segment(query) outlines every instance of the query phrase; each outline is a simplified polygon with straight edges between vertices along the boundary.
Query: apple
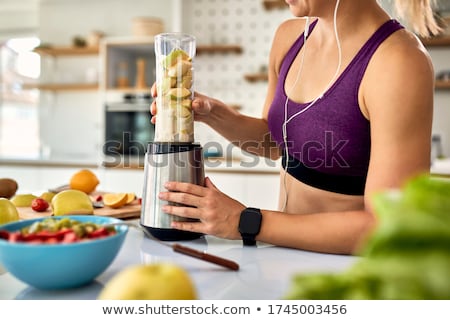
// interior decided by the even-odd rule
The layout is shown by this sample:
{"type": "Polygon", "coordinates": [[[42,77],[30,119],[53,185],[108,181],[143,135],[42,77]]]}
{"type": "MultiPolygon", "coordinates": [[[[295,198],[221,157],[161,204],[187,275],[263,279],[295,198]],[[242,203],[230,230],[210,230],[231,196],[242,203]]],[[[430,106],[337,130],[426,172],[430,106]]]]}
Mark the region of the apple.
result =
{"type": "Polygon", "coordinates": [[[31,207],[31,202],[38,197],[32,194],[17,194],[11,198],[11,202],[17,207],[31,207]]]}
{"type": "Polygon", "coordinates": [[[93,214],[94,210],[91,199],[85,192],[73,189],[69,189],[58,193],[52,198],[51,205],[52,211],[55,216],[63,215],[76,214],[93,214]]]}
{"type": "Polygon", "coordinates": [[[19,219],[19,215],[16,206],[9,200],[5,198],[0,198],[0,225],[3,224],[11,222],[18,221],[19,219]]]}
{"type": "Polygon", "coordinates": [[[188,273],[181,267],[172,263],[159,262],[145,265],[136,265],[130,266],[124,269],[110,279],[100,293],[98,297],[99,300],[193,300],[197,297],[194,285],[188,273]]]}

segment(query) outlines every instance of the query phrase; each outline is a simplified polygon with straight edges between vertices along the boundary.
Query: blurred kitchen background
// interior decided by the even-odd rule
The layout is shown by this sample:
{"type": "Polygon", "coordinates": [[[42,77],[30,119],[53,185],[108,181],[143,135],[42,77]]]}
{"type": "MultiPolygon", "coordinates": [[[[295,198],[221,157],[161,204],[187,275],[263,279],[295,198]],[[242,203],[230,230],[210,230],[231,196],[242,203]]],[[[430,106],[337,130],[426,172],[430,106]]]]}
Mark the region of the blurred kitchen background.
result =
{"type": "MultiPolygon", "coordinates": [[[[0,171],[7,175],[7,165],[43,165],[76,163],[80,165],[98,167],[104,164],[117,166],[117,154],[126,154],[119,159],[141,159],[145,150],[145,142],[152,138],[152,127],[149,123],[150,87],[154,80],[153,34],[161,32],[181,31],[192,34],[197,38],[198,51],[195,60],[195,90],[220,99],[248,115],[260,116],[267,86],[265,75],[272,38],[277,27],[282,21],[292,17],[284,1],[272,0],[66,0],[0,0],[0,171]],[[123,138],[123,132],[131,131],[132,136],[123,138]],[[138,85],[143,80],[147,85],[138,85]]],[[[433,159],[450,157],[450,34],[447,28],[441,38],[424,42],[431,54],[438,79],[435,93],[434,136],[433,159]]],[[[205,147],[206,154],[231,160],[244,156],[209,128],[196,122],[195,138],[205,147]]],[[[441,0],[435,12],[445,21],[450,15],[450,1],[441,0]]],[[[267,164],[261,167],[259,162],[257,167],[263,172],[267,166],[271,173],[276,173],[276,164],[267,164]]],[[[391,3],[386,0],[382,4],[391,12],[391,3]]],[[[230,190],[237,193],[236,184],[230,183],[230,190]]],[[[216,162],[210,162],[211,172],[216,162]]],[[[242,164],[232,170],[242,170],[242,164]]]]}

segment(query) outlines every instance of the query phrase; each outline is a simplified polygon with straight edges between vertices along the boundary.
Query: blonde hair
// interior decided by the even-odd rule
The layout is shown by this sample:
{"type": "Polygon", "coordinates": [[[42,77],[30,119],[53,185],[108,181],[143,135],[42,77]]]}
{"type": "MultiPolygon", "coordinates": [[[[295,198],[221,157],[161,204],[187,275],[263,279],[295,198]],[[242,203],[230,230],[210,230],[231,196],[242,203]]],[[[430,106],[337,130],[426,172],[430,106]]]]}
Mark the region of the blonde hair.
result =
{"type": "Polygon", "coordinates": [[[441,30],[435,18],[432,5],[435,3],[435,0],[395,0],[395,6],[396,10],[401,17],[404,18],[414,32],[423,37],[427,37],[439,34],[441,30]]]}

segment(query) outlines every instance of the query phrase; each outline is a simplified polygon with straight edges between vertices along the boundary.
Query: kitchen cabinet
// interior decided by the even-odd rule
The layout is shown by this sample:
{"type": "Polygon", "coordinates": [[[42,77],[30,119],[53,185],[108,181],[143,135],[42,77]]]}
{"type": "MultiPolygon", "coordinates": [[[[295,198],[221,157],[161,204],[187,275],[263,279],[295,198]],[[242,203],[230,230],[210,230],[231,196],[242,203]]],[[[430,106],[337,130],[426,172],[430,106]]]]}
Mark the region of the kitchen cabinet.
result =
{"type": "Polygon", "coordinates": [[[43,68],[41,78],[46,79],[45,83],[41,80],[38,84],[25,84],[25,88],[29,89],[34,88],[47,91],[71,91],[98,90],[97,67],[99,48],[97,47],[84,47],[62,46],[53,46],[49,47],[38,47],[33,51],[41,55],[41,65],[46,66],[45,60],[52,59],[49,68],[43,68]],[[96,58],[95,65],[91,66],[90,75],[86,69],[86,74],[82,75],[78,74],[75,79],[71,79],[67,75],[73,71],[68,71],[63,68],[58,68],[58,59],[80,57],[92,57],[96,58]],[[85,77],[84,81],[80,80],[85,77]]]}
{"type": "Polygon", "coordinates": [[[100,87],[106,94],[111,93],[149,93],[151,85],[155,80],[155,59],[153,37],[119,37],[115,38],[107,38],[101,43],[100,51],[104,73],[100,83],[100,87]],[[140,79],[146,84],[137,86],[138,65],[144,69],[144,79],[140,79]]]}

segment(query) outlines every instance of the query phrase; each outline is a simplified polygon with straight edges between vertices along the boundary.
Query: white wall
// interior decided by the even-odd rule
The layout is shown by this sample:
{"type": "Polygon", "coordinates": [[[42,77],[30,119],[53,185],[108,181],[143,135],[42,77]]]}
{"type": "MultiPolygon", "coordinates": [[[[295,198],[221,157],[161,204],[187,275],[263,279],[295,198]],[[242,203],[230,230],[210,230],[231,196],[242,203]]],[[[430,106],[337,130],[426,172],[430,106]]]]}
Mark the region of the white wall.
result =
{"type": "Polygon", "coordinates": [[[0,0],[0,41],[15,36],[19,37],[22,36],[28,36],[34,34],[38,26],[38,0],[0,0]]]}
{"type": "Polygon", "coordinates": [[[102,0],[41,0],[39,10],[39,33],[43,42],[48,42],[59,45],[70,44],[73,36],[77,35],[86,36],[91,30],[100,30],[105,32],[109,36],[128,36],[132,35],[132,19],[136,17],[149,16],[161,18],[164,22],[167,31],[172,30],[176,24],[174,20],[174,0],[102,0]]]}

